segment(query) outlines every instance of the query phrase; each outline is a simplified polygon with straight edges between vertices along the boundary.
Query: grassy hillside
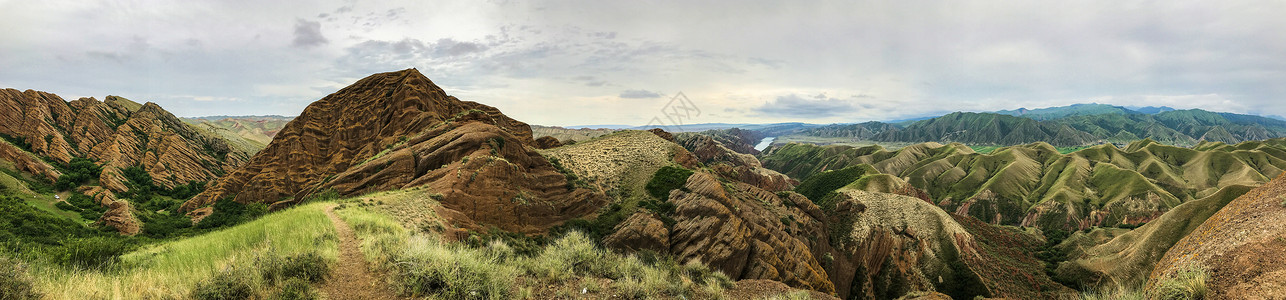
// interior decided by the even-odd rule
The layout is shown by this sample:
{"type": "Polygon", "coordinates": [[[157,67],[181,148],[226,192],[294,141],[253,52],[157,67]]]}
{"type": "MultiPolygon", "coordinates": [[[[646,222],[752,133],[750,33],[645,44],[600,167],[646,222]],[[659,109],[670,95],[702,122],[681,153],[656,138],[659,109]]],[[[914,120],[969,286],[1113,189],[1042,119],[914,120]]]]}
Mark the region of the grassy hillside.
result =
{"type": "MultiPolygon", "coordinates": [[[[1212,195],[1224,187],[1235,185],[1257,186],[1286,170],[1286,138],[1236,144],[1204,143],[1193,149],[1168,146],[1145,140],[1122,149],[1109,145],[1099,145],[1064,154],[1048,144],[1039,143],[999,148],[983,155],[959,143],[948,144],[926,143],[890,151],[878,146],[854,147],[789,144],[770,150],[761,158],[765,166],[796,178],[804,178],[799,187],[807,188],[838,177],[847,179],[845,168],[864,165],[881,173],[897,176],[927,193],[933,201],[947,210],[970,215],[991,223],[1033,226],[1049,229],[1073,230],[1095,226],[1111,226],[1146,223],[1179,204],[1212,195]]],[[[824,193],[806,190],[805,194],[816,196],[824,193]]]]}
{"type": "MultiPolygon", "coordinates": [[[[31,272],[36,281],[37,290],[53,299],[150,298],[188,298],[199,283],[214,277],[231,268],[254,266],[271,257],[285,257],[308,253],[316,253],[327,260],[334,261],[337,252],[334,228],[323,212],[324,202],[299,207],[271,214],[244,224],[192,237],[154,244],[120,255],[118,264],[100,269],[78,270],[34,262],[31,272]]],[[[273,288],[262,282],[248,282],[256,291],[270,292],[273,288]]]]}
{"type": "Polygon", "coordinates": [[[1187,202],[1172,209],[1158,218],[1141,227],[1115,237],[1102,244],[1086,243],[1080,240],[1092,237],[1087,236],[1067,239],[1060,247],[1068,256],[1068,261],[1059,265],[1055,274],[1060,281],[1080,285],[1081,289],[1122,287],[1137,288],[1144,282],[1156,263],[1168,249],[1228,203],[1249,191],[1252,187],[1240,185],[1232,185],[1204,198],[1187,202]]]}

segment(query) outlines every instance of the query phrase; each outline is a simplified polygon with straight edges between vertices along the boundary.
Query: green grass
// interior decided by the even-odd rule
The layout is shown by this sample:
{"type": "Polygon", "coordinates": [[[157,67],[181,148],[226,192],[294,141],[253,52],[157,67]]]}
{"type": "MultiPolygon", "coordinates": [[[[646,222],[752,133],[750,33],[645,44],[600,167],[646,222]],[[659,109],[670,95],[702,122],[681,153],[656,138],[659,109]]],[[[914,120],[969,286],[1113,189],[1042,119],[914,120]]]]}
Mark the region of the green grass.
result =
{"type": "Polygon", "coordinates": [[[314,252],[327,261],[334,261],[338,253],[335,230],[323,210],[325,202],[298,207],[267,215],[254,221],[192,237],[156,244],[122,255],[119,270],[77,271],[36,263],[33,268],[39,291],[54,299],[79,299],[112,298],[124,295],[145,298],[185,298],[191,295],[197,283],[209,280],[224,271],[255,265],[266,256],[278,256],[285,257],[314,252]]]}

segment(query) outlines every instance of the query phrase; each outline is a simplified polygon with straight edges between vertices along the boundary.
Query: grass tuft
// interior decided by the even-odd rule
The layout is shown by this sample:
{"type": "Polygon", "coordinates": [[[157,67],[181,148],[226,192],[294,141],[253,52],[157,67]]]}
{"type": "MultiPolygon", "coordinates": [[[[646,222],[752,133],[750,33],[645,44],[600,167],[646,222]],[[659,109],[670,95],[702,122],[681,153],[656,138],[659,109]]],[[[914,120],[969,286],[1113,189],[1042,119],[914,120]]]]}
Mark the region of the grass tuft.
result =
{"type": "Polygon", "coordinates": [[[1151,294],[1150,298],[1163,299],[1204,299],[1208,294],[1208,290],[1206,284],[1209,277],[1209,271],[1204,267],[1194,264],[1189,264],[1180,267],[1173,273],[1160,279],[1151,294]]]}

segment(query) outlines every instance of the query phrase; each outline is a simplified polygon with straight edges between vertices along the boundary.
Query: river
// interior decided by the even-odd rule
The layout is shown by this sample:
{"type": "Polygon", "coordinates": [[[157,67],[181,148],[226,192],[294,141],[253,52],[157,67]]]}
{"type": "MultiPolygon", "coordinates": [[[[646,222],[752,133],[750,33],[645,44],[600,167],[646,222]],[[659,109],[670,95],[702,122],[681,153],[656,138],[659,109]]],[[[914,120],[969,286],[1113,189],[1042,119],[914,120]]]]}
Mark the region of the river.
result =
{"type": "Polygon", "coordinates": [[[776,137],[766,137],[760,141],[754,148],[755,149],[759,151],[762,151],[772,144],[772,142],[775,141],[776,137]]]}

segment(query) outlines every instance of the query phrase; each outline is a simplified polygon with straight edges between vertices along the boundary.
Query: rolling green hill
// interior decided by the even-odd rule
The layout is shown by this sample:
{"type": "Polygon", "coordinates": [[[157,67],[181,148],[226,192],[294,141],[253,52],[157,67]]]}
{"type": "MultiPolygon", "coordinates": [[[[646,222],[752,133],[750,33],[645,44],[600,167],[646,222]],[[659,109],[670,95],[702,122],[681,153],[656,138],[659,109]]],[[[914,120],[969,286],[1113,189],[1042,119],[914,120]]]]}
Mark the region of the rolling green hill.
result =
{"type": "Polygon", "coordinates": [[[1221,188],[1234,185],[1257,186],[1282,173],[1286,166],[1286,139],[1273,139],[1260,142],[1248,142],[1232,145],[1217,142],[1203,143],[1192,149],[1164,145],[1150,140],[1136,142],[1123,149],[1110,145],[1099,145],[1063,155],[1047,143],[1037,143],[999,148],[987,154],[981,154],[962,144],[923,143],[892,151],[876,146],[858,148],[843,146],[819,146],[794,143],[766,150],[762,158],[764,166],[803,180],[799,186],[802,194],[816,197],[845,184],[870,175],[870,170],[899,177],[928,194],[931,201],[949,211],[969,215],[990,223],[1041,227],[1045,229],[1074,230],[1097,226],[1137,225],[1150,221],[1180,204],[1212,195],[1221,188]]]}

